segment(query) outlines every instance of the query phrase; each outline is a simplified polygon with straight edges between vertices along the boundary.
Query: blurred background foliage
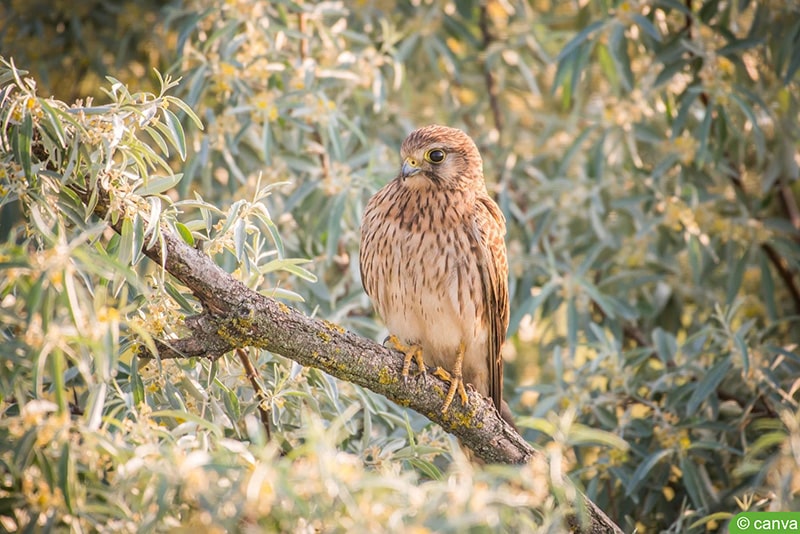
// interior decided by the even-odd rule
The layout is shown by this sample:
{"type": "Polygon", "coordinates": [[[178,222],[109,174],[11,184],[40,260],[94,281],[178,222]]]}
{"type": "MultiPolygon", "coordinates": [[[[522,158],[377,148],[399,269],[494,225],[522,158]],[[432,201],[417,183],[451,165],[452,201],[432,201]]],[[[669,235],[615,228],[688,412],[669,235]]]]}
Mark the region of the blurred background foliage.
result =
{"type": "Polygon", "coordinates": [[[36,86],[1,69],[2,107],[0,295],[0,401],[0,524],[10,532],[31,524],[85,530],[134,531],[198,527],[282,531],[460,531],[468,528],[558,531],[567,475],[628,532],[718,531],[737,510],[800,510],[800,325],[799,98],[800,6],[785,1],[459,1],[261,2],[256,0],[144,2],[13,2],[0,4],[2,55],[29,73],[36,86]],[[180,319],[194,310],[191,295],[141,258],[137,245],[158,237],[158,219],[191,241],[202,240],[220,264],[252,286],[369,337],[384,338],[358,279],[357,254],[359,216],[369,195],[397,173],[399,144],[411,129],[433,121],[463,127],[483,152],[488,187],[507,214],[512,298],[510,341],[505,348],[507,397],[527,438],[543,449],[554,467],[473,469],[441,429],[369,392],[265,352],[250,351],[270,395],[275,439],[265,447],[252,391],[237,360],[145,362],[132,354],[150,336],[181,335],[180,319]],[[128,229],[113,237],[64,186],[95,178],[111,192],[128,229]],[[24,156],[33,138],[48,146],[49,161],[24,156]],[[172,88],[154,69],[181,81],[172,88]]]}

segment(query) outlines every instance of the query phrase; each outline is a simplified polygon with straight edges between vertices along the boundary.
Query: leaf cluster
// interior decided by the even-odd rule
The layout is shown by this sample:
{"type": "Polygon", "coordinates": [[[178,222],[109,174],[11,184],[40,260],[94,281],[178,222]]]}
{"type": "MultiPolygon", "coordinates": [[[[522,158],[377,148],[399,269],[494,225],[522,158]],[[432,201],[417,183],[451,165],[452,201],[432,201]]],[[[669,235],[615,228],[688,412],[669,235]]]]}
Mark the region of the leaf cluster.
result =
{"type": "Polygon", "coordinates": [[[0,519],[8,526],[34,522],[88,529],[166,529],[179,524],[234,528],[251,522],[267,529],[404,530],[415,524],[434,531],[475,527],[531,530],[560,524],[564,472],[626,530],[714,531],[740,509],[798,509],[800,249],[798,90],[800,11],[786,2],[718,1],[461,2],[269,3],[195,1],[160,7],[158,31],[168,52],[147,64],[170,73],[147,81],[90,78],[103,105],[41,98],[33,81],[8,62],[0,73],[0,187],[3,206],[18,200],[24,213],[0,251],[2,464],[6,474],[0,519]],[[236,360],[145,362],[133,356],[138,345],[181,335],[183,318],[198,310],[191,292],[142,259],[142,244],[157,244],[165,229],[204,250],[248,285],[371,338],[385,335],[360,287],[357,263],[358,223],[366,198],[396,173],[396,148],[409,129],[433,121],[462,127],[475,138],[484,156],[486,181],[507,216],[512,310],[505,387],[521,428],[562,470],[471,469],[438,427],[372,394],[259,349],[249,352],[267,389],[275,439],[267,447],[256,416],[259,404],[236,360]],[[110,222],[122,221],[122,235],[111,235],[80,195],[100,185],[113,200],[110,222]]]}

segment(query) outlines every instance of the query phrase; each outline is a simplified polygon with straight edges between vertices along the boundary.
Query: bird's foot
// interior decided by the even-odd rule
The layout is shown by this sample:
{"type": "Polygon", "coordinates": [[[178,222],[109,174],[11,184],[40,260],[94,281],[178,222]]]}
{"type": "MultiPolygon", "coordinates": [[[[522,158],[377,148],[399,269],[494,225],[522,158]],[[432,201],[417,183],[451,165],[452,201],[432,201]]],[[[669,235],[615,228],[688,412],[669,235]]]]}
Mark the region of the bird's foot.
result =
{"type": "Polygon", "coordinates": [[[442,413],[446,412],[450,406],[454,398],[456,393],[458,393],[464,406],[468,404],[468,398],[462,375],[462,367],[466,349],[466,345],[462,342],[459,346],[457,355],[454,364],[452,374],[441,367],[437,367],[433,374],[438,377],[450,383],[450,387],[446,396],[442,409],[442,413]]]}
{"type": "Polygon", "coordinates": [[[437,367],[433,374],[441,379],[450,383],[450,386],[442,408],[442,413],[445,413],[449,408],[457,392],[464,406],[468,403],[468,398],[463,379],[460,373],[456,374],[452,374],[440,367],[437,367]]]}
{"type": "Polygon", "coordinates": [[[401,374],[405,382],[407,382],[410,374],[410,366],[413,359],[416,363],[419,370],[416,376],[423,375],[426,373],[426,368],[422,354],[422,349],[420,345],[407,345],[403,343],[394,335],[390,335],[384,343],[388,343],[390,347],[404,354],[404,361],[401,374]]]}

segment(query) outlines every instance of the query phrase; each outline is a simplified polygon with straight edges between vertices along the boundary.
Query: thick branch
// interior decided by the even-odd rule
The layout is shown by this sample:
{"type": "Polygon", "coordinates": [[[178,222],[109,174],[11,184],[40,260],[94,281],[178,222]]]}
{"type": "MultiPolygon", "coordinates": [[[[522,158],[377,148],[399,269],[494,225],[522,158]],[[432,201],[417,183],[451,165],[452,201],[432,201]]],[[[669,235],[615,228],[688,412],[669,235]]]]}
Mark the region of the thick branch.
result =
{"type": "MultiPolygon", "coordinates": [[[[402,376],[402,358],[399,354],[330,322],[312,318],[282,303],[253,291],[219,267],[207,254],[188,245],[167,228],[162,228],[163,244],[144,249],[145,254],[193,291],[205,308],[201,314],[187,319],[186,326],[194,333],[191,338],[158,343],[160,357],[217,357],[233,349],[252,346],[275,352],[306,366],[318,368],[335,377],[366,387],[424,415],[461,439],[462,443],[486,462],[516,464],[529,462],[538,453],[497,413],[491,401],[470,390],[468,404],[454,403],[444,415],[441,411],[448,384],[429,373],[404,380],[402,376]]],[[[586,497],[578,508],[585,508],[585,522],[573,515],[568,520],[574,530],[594,533],[623,532],[591,501],[586,497]]],[[[96,215],[107,218],[107,199],[102,195],[95,208],[96,215]]],[[[76,191],[84,200],[88,200],[88,193],[76,191]]],[[[112,227],[119,232],[122,225],[120,221],[112,227]]]]}

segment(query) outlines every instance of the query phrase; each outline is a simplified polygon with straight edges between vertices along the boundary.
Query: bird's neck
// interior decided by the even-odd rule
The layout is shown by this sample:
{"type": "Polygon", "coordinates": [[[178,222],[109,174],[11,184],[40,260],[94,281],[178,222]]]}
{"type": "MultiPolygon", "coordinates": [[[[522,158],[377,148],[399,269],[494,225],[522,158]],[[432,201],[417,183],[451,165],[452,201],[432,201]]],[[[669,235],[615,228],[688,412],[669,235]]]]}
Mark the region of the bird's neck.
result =
{"type": "Polygon", "coordinates": [[[446,229],[461,224],[472,213],[476,200],[476,192],[472,190],[454,189],[445,189],[438,187],[408,187],[408,184],[399,183],[395,184],[400,189],[396,197],[396,201],[390,209],[390,213],[394,213],[397,218],[400,227],[412,232],[421,231],[428,231],[432,228],[446,229]]]}
{"type": "Polygon", "coordinates": [[[428,203],[446,205],[454,207],[463,207],[472,206],[475,201],[477,192],[473,189],[459,188],[448,188],[433,184],[429,181],[423,184],[415,183],[407,183],[411,180],[406,180],[406,182],[400,185],[405,195],[409,196],[411,206],[419,206],[428,203]]]}
{"type": "Polygon", "coordinates": [[[454,185],[434,182],[425,176],[420,175],[416,175],[408,178],[398,178],[398,186],[401,190],[418,197],[427,196],[443,197],[457,199],[460,201],[474,201],[478,191],[469,184],[460,184],[454,185]]]}

